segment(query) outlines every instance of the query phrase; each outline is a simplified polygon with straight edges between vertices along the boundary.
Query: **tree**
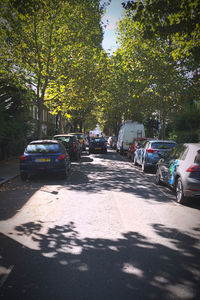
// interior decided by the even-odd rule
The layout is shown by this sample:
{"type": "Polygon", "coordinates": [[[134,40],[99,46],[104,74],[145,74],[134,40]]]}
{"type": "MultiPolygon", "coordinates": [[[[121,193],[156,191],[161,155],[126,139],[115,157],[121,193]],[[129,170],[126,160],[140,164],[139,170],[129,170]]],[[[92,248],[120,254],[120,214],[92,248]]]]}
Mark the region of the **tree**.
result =
{"type": "Polygon", "coordinates": [[[1,76],[0,81],[0,154],[1,158],[5,159],[9,156],[16,156],[20,154],[23,150],[26,142],[27,136],[31,129],[30,103],[30,101],[34,98],[34,94],[25,87],[23,82],[18,82],[12,78],[2,78],[1,76]]]}
{"type": "Polygon", "coordinates": [[[130,1],[122,4],[128,11],[132,11],[131,15],[134,22],[139,22],[143,28],[142,34],[145,39],[151,39],[157,37],[167,40],[172,44],[172,53],[175,58],[179,59],[189,60],[192,68],[200,64],[200,46],[199,42],[200,36],[200,2],[197,0],[147,0],[136,0],[134,1],[130,1]]]}
{"type": "Polygon", "coordinates": [[[32,0],[26,1],[4,0],[1,4],[1,28],[2,36],[1,41],[3,45],[2,49],[3,65],[11,67],[17,77],[19,72],[23,72],[26,79],[32,86],[36,93],[39,118],[38,127],[38,137],[42,137],[42,128],[41,124],[43,107],[48,89],[50,84],[59,92],[59,96],[47,99],[53,102],[52,106],[57,106],[61,96],[67,89],[67,96],[72,99],[74,90],[69,89],[74,80],[69,67],[76,61],[76,68],[79,68],[79,60],[86,46],[91,49],[100,45],[103,36],[100,24],[101,16],[103,9],[99,0],[79,0],[75,1],[71,0],[58,1],[52,0],[46,0],[40,1],[32,0]]]}
{"type": "Polygon", "coordinates": [[[182,96],[190,80],[184,76],[185,70],[180,66],[179,62],[175,60],[171,54],[172,45],[167,41],[160,38],[148,39],[144,38],[143,24],[138,21],[136,22],[133,17],[134,13],[131,9],[130,11],[126,11],[126,14],[119,24],[119,38],[120,46],[119,50],[123,58],[123,64],[125,69],[129,70],[129,79],[132,83],[132,96],[138,103],[138,108],[144,116],[142,117],[147,117],[151,114],[157,113],[157,118],[161,118],[162,132],[162,138],[165,138],[165,126],[171,112],[175,110],[178,111],[182,105],[182,96]]]}

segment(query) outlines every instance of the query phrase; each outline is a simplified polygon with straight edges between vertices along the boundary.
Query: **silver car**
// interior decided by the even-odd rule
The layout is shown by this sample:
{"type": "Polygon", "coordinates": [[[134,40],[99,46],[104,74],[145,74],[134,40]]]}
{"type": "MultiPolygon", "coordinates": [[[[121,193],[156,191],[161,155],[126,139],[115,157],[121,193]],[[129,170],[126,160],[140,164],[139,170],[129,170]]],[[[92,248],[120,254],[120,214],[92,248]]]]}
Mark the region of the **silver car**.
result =
{"type": "Polygon", "coordinates": [[[169,155],[164,158],[161,158],[157,165],[157,169],[155,179],[156,183],[159,184],[165,183],[166,184],[174,189],[176,194],[176,199],[178,203],[184,203],[187,197],[200,197],[200,144],[189,143],[187,144],[180,144],[175,147],[169,155]]]}

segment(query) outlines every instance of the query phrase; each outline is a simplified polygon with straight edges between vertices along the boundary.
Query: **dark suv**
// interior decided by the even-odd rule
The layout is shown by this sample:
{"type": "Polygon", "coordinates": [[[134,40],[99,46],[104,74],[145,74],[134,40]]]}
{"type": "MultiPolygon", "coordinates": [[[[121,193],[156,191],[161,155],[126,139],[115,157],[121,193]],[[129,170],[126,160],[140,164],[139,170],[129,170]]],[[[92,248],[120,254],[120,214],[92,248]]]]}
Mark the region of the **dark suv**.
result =
{"type": "Polygon", "coordinates": [[[70,159],[80,160],[81,154],[81,147],[80,143],[77,138],[76,136],[69,134],[62,134],[58,135],[55,135],[53,138],[53,139],[61,141],[64,145],[68,153],[69,153],[70,159]]]}

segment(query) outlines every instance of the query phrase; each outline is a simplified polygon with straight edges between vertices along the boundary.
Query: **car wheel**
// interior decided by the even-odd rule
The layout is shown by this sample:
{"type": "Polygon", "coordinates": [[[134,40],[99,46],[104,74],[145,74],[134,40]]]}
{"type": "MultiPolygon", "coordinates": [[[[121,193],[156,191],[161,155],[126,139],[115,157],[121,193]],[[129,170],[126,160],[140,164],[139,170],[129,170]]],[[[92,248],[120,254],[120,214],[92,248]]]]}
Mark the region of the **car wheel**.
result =
{"type": "Polygon", "coordinates": [[[20,176],[22,181],[26,181],[28,178],[28,174],[26,173],[20,173],[20,176]]]}
{"type": "Polygon", "coordinates": [[[185,202],[186,198],[184,195],[183,186],[182,182],[180,178],[179,177],[176,183],[175,191],[176,195],[176,201],[181,204],[185,202]]]}
{"type": "Polygon", "coordinates": [[[147,168],[145,164],[145,161],[143,159],[142,166],[142,170],[144,173],[147,172],[147,168]]]}
{"type": "Polygon", "coordinates": [[[155,182],[157,185],[161,185],[162,184],[160,172],[159,168],[158,167],[156,173],[155,178],[155,182]]]}

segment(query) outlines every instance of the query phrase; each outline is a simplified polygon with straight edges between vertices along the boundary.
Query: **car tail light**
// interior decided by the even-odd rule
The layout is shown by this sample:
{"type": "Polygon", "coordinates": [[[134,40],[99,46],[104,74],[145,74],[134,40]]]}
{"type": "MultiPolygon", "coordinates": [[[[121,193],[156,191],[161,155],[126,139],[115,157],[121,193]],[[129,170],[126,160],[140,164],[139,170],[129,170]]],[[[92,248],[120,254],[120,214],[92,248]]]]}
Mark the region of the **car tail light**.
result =
{"type": "Polygon", "coordinates": [[[26,161],[27,159],[28,158],[24,155],[23,154],[20,158],[21,161],[26,161]]]}
{"type": "Polygon", "coordinates": [[[58,160],[64,160],[66,158],[66,154],[62,154],[58,156],[58,160]]]}
{"type": "Polygon", "coordinates": [[[149,153],[154,153],[159,152],[157,150],[153,149],[149,148],[151,149],[147,149],[146,152],[149,153]]]}
{"type": "Polygon", "coordinates": [[[195,165],[191,165],[186,171],[187,172],[200,172],[200,166],[195,165]]]}

